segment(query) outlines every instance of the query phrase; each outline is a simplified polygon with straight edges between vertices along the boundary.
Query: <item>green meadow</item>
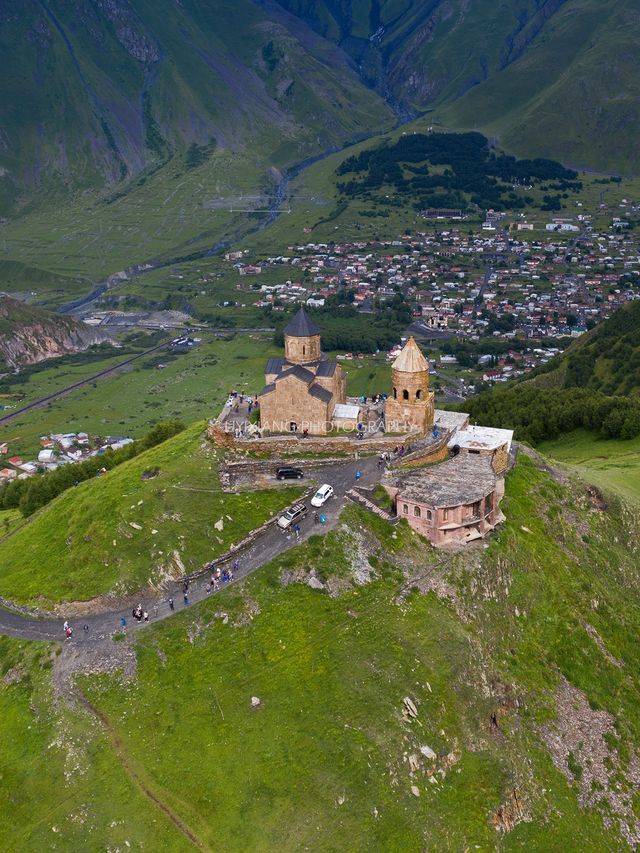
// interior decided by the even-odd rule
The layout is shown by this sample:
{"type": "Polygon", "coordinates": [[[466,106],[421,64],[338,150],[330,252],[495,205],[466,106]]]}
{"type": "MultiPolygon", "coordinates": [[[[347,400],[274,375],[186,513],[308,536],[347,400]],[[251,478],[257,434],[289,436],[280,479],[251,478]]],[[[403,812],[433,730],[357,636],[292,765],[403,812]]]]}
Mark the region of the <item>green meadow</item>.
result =
{"type": "Polygon", "coordinates": [[[640,501],[640,439],[625,440],[615,439],[605,439],[583,430],[577,430],[556,440],[542,443],[538,449],[552,459],[562,463],[584,480],[592,483],[607,492],[612,492],[629,501],[636,502],[640,501]]]}
{"type": "Polygon", "coordinates": [[[296,488],[226,494],[221,491],[217,467],[219,453],[204,437],[204,423],[197,423],[172,439],[97,478],[85,482],[63,493],[31,518],[28,524],[0,544],[0,596],[46,607],[64,601],[87,600],[106,593],[127,594],[170,577],[180,577],[195,570],[236,544],[255,528],[292,502],[302,491],[296,488]],[[149,480],[144,477],[145,472],[154,474],[149,480]],[[222,521],[222,530],[213,527],[222,521]]]}

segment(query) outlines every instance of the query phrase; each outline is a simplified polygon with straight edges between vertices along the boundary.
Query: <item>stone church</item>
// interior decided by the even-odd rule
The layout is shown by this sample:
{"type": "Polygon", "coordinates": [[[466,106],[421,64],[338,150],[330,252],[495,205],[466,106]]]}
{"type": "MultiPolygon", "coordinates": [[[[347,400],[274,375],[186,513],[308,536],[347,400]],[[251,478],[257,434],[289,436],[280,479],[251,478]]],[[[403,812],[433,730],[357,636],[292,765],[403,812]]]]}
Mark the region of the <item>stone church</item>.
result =
{"type": "Polygon", "coordinates": [[[346,379],[343,369],[337,362],[329,360],[321,353],[320,330],[302,307],[284,329],[285,357],[270,357],[265,368],[265,386],[258,396],[260,407],[260,419],[262,428],[269,432],[302,432],[306,430],[310,435],[325,435],[330,431],[337,414],[336,407],[346,405],[346,379]]]}
{"type": "MultiPolygon", "coordinates": [[[[321,351],[320,330],[313,320],[301,308],[284,330],[285,357],[270,357],[265,368],[265,386],[258,396],[262,429],[268,433],[305,432],[311,435],[327,435],[334,428],[354,429],[359,421],[361,413],[358,405],[347,405],[345,373],[339,364],[326,358],[321,351]]],[[[432,429],[434,422],[434,393],[429,390],[429,364],[411,336],[392,366],[392,393],[384,403],[384,422],[386,432],[402,434],[411,433],[424,436],[432,429]]]]}

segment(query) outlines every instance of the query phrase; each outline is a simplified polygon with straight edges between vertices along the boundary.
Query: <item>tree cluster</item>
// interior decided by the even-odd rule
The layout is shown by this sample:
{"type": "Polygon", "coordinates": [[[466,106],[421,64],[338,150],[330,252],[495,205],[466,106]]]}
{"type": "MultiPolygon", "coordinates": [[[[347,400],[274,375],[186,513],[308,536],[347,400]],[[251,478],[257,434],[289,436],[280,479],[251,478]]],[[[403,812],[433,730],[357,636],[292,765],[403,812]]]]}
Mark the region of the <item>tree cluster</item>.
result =
{"type": "Polygon", "coordinates": [[[601,393],[582,388],[567,389],[545,388],[530,382],[526,382],[510,387],[493,389],[468,400],[460,408],[469,412],[473,419],[484,425],[513,429],[516,438],[535,445],[541,441],[554,439],[565,433],[580,428],[599,433],[602,437],[630,439],[640,435],[640,400],[626,397],[609,397],[601,393]]]}
{"type": "MultiPolygon", "coordinates": [[[[373,191],[392,186],[398,193],[413,195],[416,209],[429,207],[448,208],[466,208],[470,202],[482,208],[516,209],[532,203],[533,199],[514,192],[513,186],[531,186],[554,180],[553,189],[578,191],[582,186],[575,171],[567,169],[557,162],[543,158],[519,160],[512,156],[491,152],[487,138],[476,132],[469,133],[415,134],[402,137],[396,143],[365,150],[344,160],[336,170],[337,176],[357,176],[338,184],[339,192],[346,197],[369,197],[373,191]],[[444,167],[431,172],[430,166],[444,167]]],[[[544,200],[545,209],[557,209],[560,197],[547,195],[544,200]]]]}

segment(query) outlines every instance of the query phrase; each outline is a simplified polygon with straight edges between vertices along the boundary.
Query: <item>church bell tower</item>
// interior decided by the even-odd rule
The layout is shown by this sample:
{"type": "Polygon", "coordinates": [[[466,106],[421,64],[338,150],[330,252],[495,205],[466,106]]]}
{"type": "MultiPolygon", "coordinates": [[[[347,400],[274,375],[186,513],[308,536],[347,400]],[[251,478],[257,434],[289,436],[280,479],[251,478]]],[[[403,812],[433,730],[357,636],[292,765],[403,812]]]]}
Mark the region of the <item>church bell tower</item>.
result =
{"type": "Polygon", "coordinates": [[[390,432],[411,432],[416,431],[424,435],[432,428],[434,421],[434,393],[429,390],[429,363],[411,336],[392,366],[392,393],[385,403],[385,429],[390,432]]]}

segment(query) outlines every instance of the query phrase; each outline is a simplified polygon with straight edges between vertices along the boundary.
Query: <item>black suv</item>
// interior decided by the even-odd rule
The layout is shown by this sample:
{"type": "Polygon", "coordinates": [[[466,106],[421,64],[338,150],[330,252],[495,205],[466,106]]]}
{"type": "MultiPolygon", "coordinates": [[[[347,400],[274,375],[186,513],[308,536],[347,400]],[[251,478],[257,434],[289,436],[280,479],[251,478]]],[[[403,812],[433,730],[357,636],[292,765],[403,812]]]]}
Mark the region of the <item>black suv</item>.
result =
{"type": "Polygon", "coordinates": [[[302,479],[304,475],[302,470],[292,467],[282,467],[277,470],[276,476],[278,480],[293,479],[302,479]]]}

